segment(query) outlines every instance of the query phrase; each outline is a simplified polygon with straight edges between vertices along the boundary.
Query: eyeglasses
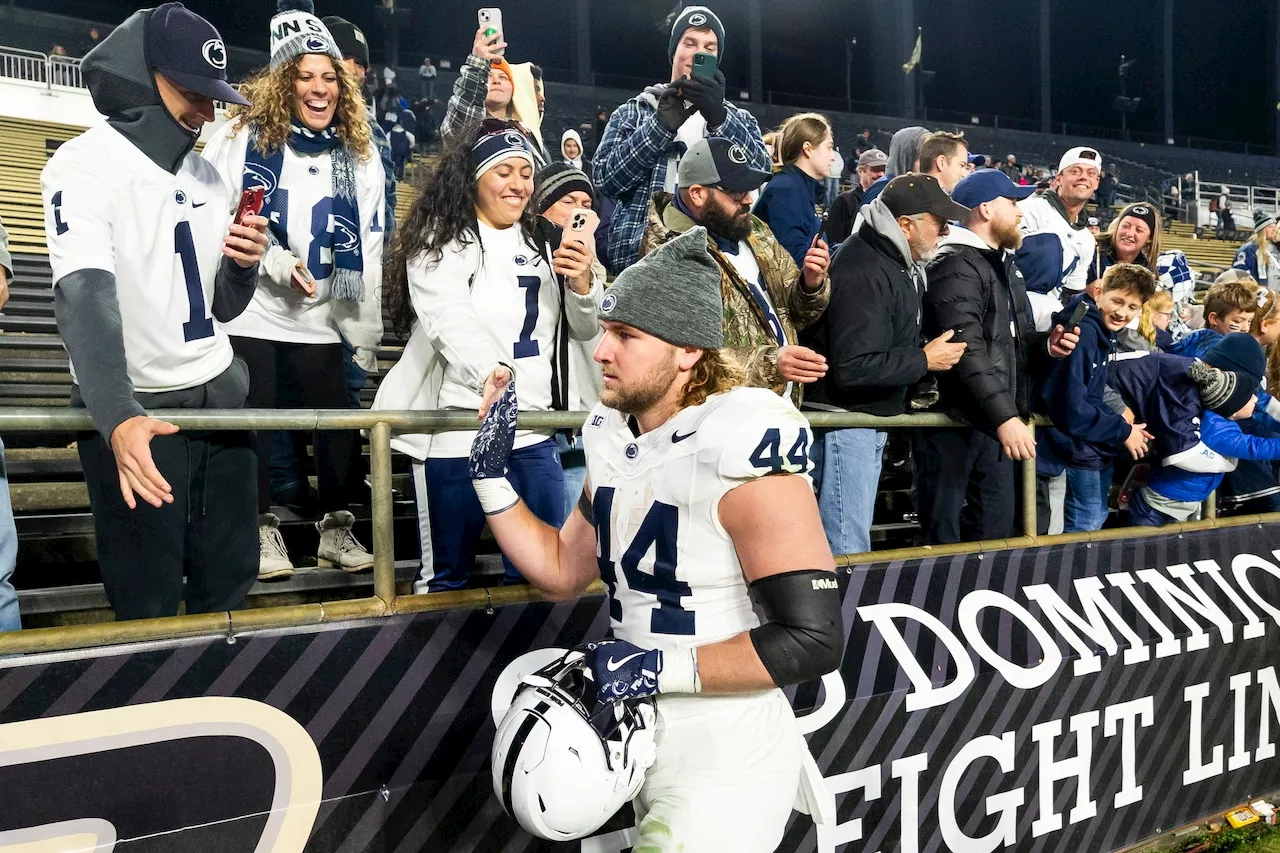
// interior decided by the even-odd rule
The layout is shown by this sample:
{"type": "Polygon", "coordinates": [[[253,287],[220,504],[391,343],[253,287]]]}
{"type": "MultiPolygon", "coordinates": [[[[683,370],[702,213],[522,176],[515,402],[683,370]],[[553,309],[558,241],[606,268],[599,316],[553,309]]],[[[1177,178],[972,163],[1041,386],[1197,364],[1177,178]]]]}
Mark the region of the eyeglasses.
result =
{"type": "Polygon", "coordinates": [[[1174,315],[1174,311],[1170,310],[1171,311],[1155,311],[1151,312],[1158,317],[1163,317],[1171,319],[1174,315]]]}

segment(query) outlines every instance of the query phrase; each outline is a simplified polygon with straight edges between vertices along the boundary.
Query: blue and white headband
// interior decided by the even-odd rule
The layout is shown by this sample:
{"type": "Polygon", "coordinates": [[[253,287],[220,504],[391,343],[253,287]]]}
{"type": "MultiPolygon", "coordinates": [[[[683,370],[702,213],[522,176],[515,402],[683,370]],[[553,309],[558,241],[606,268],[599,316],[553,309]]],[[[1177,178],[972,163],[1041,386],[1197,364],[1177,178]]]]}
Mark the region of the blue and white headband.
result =
{"type": "Polygon", "coordinates": [[[516,130],[507,130],[502,132],[487,134],[479,138],[473,146],[473,155],[476,165],[475,176],[477,180],[490,170],[507,159],[518,158],[526,160],[531,166],[535,166],[533,154],[524,136],[516,130]]]}

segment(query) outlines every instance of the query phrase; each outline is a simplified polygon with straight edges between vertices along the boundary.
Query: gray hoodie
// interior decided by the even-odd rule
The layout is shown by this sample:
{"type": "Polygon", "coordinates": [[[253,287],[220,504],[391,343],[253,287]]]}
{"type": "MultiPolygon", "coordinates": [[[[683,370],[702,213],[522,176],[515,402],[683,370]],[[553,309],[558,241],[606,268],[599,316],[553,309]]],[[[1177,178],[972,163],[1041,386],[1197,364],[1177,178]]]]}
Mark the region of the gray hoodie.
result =
{"type": "Polygon", "coordinates": [[[915,171],[920,147],[923,139],[929,132],[926,128],[918,126],[911,126],[901,129],[893,135],[888,154],[888,163],[886,174],[896,176],[915,171]]]}

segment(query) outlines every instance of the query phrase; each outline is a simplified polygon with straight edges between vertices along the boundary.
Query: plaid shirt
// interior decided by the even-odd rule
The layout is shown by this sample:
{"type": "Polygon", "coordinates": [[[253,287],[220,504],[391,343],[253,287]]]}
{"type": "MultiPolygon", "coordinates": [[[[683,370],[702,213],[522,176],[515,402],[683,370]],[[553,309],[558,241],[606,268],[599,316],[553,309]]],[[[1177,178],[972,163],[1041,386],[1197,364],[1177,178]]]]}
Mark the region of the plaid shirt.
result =
{"type": "MultiPolygon", "coordinates": [[[[457,134],[477,125],[489,117],[485,107],[485,102],[488,95],[488,80],[491,67],[487,61],[469,54],[454,85],[453,94],[449,100],[447,110],[440,126],[441,138],[448,142],[457,134]]],[[[521,125],[524,135],[535,157],[535,171],[549,162],[546,154],[536,137],[521,125]]]]}
{"type": "MultiPolygon", "coordinates": [[[[611,116],[594,158],[594,181],[597,191],[617,201],[609,235],[608,258],[611,272],[618,273],[638,260],[651,200],[654,194],[665,189],[669,156],[683,154],[683,150],[675,149],[676,133],[665,128],[657,119],[655,92],[665,87],[654,87],[618,107],[611,116]]],[[[749,112],[726,102],[727,118],[720,128],[708,128],[708,134],[727,138],[741,145],[748,151],[752,167],[769,172],[771,165],[757,120],[749,112]]]]}

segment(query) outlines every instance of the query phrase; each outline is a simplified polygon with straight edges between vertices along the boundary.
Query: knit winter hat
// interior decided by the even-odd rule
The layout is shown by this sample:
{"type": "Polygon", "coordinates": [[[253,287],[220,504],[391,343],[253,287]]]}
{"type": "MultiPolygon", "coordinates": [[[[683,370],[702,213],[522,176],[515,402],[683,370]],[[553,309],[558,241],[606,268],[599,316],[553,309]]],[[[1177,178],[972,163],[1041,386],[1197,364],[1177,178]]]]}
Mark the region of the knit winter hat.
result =
{"type": "Polygon", "coordinates": [[[583,171],[561,162],[555,162],[541,169],[535,177],[535,189],[533,197],[533,205],[536,213],[545,213],[550,207],[570,193],[577,191],[585,192],[591,197],[594,205],[595,193],[590,179],[583,171]]]}
{"type": "Polygon", "coordinates": [[[1203,360],[1192,365],[1189,372],[1200,388],[1202,401],[1207,408],[1224,417],[1230,417],[1242,409],[1257,392],[1265,373],[1266,359],[1258,342],[1248,333],[1231,333],[1203,355],[1203,360]]]}
{"type": "Polygon", "coordinates": [[[366,37],[361,29],[342,17],[334,16],[326,16],[320,20],[331,33],[335,44],[344,57],[353,57],[359,66],[367,70],[370,66],[369,47],[366,37]]]}
{"type": "Polygon", "coordinates": [[[1267,213],[1260,208],[1256,208],[1253,213],[1254,223],[1254,234],[1258,233],[1270,225],[1276,224],[1277,220],[1273,215],[1267,213]]]}
{"type": "Polygon", "coordinates": [[[270,68],[275,68],[300,56],[308,54],[328,55],[337,62],[341,62],[344,56],[337,46],[331,33],[322,21],[314,15],[314,5],[312,0],[277,0],[277,13],[271,20],[271,49],[270,68]]]}
{"type": "Polygon", "coordinates": [[[725,33],[723,25],[718,16],[707,7],[698,5],[685,8],[674,21],[669,40],[669,59],[673,60],[678,44],[687,30],[692,29],[710,29],[715,33],[718,42],[717,57],[723,57],[725,49],[725,33]]]}
{"type": "Polygon", "coordinates": [[[721,270],[707,249],[708,236],[705,227],[695,227],[664,244],[621,273],[605,295],[599,310],[600,320],[624,323],[678,346],[718,349],[724,345],[721,270]]]}

